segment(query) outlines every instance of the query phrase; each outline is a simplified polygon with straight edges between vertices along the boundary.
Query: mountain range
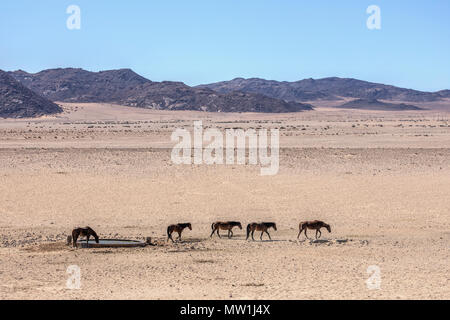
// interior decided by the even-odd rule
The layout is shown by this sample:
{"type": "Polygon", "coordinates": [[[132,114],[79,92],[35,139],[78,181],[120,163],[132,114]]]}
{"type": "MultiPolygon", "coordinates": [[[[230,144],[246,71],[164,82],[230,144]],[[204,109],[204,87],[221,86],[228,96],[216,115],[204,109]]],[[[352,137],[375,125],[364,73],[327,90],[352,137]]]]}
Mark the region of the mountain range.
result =
{"type": "Polygon", "coordinates": [[[96,72],[91,72],[80,69],[69,68],[67,69],[51,69],[32,74],[21,71],[10,72],[10,75],[32,90],[52,101],[71,102],[104,102],[136,107],[169,110],[192,110],[218,112],[294,112],[313,109],[311,105],[297,102],[289,102],[257,93],[233,92],[219,93],[207,88],[197,88],[188,86],[184,83],[167,81],[161,82],[154,82],[144,78],[129,69],[124,69],[96,72]]]}
{"type": "Polygon", "coordinates": [[[215,112],[295,112],[313,109],[314,101],[332,100],[337,101],[347,99],[340,107],[347,108],[386,110],[416,110],[421,109],[411,104],[386,103],[378,100],[414,102],[435,102],[450,97],[450,89],[436,92],[426,92],[346,78],[307,79],[293,82],[268,80],[256,78],[237,78],[233,80],[191,87],[181,82],[168,81],[156,82],[149,80],[128,69],[122,69],[96,72],[92,72],[77,68],[47,69],[37,73],[30,73],[20,70],[1,74],[0,87],[3,91],[0,97],[0,116],[23,117],[50,114],[61,111],[60,107],[51,102],[98,102],[145,108],[167,110],[191,110],[215,112]],[[349,97],[356,100],[347,102],[349,97]]]}

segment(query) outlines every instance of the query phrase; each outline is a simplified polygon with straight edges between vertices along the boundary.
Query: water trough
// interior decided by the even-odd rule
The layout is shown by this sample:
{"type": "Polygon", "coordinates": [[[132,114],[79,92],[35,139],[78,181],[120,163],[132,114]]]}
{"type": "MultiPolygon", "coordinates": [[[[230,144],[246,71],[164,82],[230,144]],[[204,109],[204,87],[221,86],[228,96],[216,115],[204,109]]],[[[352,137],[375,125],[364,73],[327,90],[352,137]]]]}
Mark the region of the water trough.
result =
{"type": "Polygon", "coordinates": [[[124,248],[140,247],[144,247],[149,244],[148,243],[143,241],[134,240],[110,239],[99,239],[99,243],[96,243],[94,239],[90,239],[89,243],[89,247],[88,246],[86,240],[78,240],[77,243],[77,247],[82,248],[124,248]]]}

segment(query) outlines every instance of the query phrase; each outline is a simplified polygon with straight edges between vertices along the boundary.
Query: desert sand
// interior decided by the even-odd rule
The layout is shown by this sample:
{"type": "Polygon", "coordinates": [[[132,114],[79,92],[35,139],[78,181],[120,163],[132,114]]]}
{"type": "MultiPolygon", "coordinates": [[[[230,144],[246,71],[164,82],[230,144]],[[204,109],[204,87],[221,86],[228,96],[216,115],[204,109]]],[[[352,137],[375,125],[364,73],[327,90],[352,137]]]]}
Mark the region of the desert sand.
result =
{"type": "MultiPolygon", "coordinates": [[[[63,104],[65,113],[54,117],[14,120],[0,118],[0,299],[450,299],[450,113],[443,108],[429,111],[378,112],[332,109],[325,103],[315,111],[285,114],[229,114],[180,111],[156,111],[101,104],[63,104]],[[261,176],[257,165],[176,165],[171,162],[171,134],[175,128],[192,129],[193,121],[200,118],[206,126],[220,128],[280,128],[280,170],[276,176],[261,176]],[[157,245],[143,248],[117,249],[75,249],[64,244],[73,227],[87,225],[96,230],[102,238],[143,239],[150,236],[157,245]],[[331,224],[332,233],[322,230],[321,242],[307,240],[303,234],[297,241],[299,221],[319,219],[331,224]],[[245,225],[254,221],[275,221],[279,231],[271,230],[272,242],[255,234],[256,241],[245,241],[245,225]],[[244,230],[234,229],[234,239],[210,237],[211,223],[217,220],[240,220],[244,230]],[[167,224],[191,221],[194,230],[184,232],[182,242],[165,242],[167,224]],[[75,290],[66,288],[69,265],[79,265],[81,272],[81,289],[75,290]],[[379,287],[368,287],[366,281],[374,275],[367,271],[370,266],[379,267],[379,287]]],[[[313,239],[314,231],[307,233],[313,239]]]]}

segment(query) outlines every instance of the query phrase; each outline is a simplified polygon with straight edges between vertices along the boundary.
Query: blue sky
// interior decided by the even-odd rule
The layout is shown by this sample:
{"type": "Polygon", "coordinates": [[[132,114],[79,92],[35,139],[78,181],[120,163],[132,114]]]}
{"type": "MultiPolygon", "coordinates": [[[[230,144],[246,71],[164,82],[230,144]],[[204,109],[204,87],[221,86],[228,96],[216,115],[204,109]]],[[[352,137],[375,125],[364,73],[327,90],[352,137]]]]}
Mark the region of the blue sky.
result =
{"type": "Polygon", "coordinates": [[[153,81],[170,80],[182,81],[190,85],[226,80],[238,77],[259,77],[268,79],[292,81],[308,78],[319,78],[331,76],[350,77],[421,90],[433,91],[450,88],[450,0],[413,1],[395,0],[309,0],[178,0],[113,0],[46,0],[0,0],[0,69],[9,70],[22,69],[31,72],[58,67],[79,67],[93,71],[121,68],[130,68],[153,81]],[[81,8],[81,30],[70,30],[66,28],[67,7],[74,4],[81,8]],[[367,7],[373,4],[381,8],[381,30],[370,30],[366,27],[367,7]]]}

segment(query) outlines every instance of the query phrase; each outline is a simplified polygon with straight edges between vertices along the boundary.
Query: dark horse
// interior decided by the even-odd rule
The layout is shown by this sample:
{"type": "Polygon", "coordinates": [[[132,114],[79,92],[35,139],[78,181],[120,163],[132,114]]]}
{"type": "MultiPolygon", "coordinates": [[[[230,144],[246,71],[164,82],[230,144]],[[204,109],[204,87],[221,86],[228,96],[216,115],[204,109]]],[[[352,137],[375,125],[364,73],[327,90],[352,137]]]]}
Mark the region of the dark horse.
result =
{"type": "Polygon", "coordinates": [[[297,238],[299,238],[299,237],[303,230],[305,231],[305,237],[309,239],[307,235],[307,229],[317,230],[316,231],[316,239],[318,239],[317,235],[320,234],[319,239],[321,237],[321,233],[320,228],[326,228],[331,234],[331,229],[330,225],[327,224],[322,221],[316,220],[312,221],[305,221],[300,223],[299,226],[299,233],[297,238]]]}
{"type": "Polygon", "coordinates": [[[76,228],[72,231],[72,235],[73,247],[76,247],[77,240],[79,236],[83,236],[86,237],[87,241],[87,247],[89,247],[89,240],[92,235],[95,239],[95,243],[99,243],[99,238],[95,231],[91,228],[90,227],[86,227],[84,228],[76,228]]]}
{"type": "Polygon", "coordinates": [[[271,222],[264,222],[260,223],[251,223],[247,225],[247,236],[246,241],[249,237],[251,232],[252,240],[254,240],[253,236],[255,231],[261,231],[260,241],[261,239],[262,241],[262,237],[264,233],[264,232],[268,234],[270,241],[271,239],[270,235],[267,230],[272,227],[277,232],[277,228],[275,223],[271,222]]]}
{"type": "Polygon", "coordinates": [[[179,223],[181,224],[176,224],[168,226],[167,231],[168,238],[167,241],[170,239],[173,243],[174,241],[172,235],[173,232],[177,232],[179,236],[178,239],[181,240],[181,235],[182,231],[186,228],[192,229],[191,223],[179,223]]]}
{"type": "Polygon", "coordinates": [[[233,232],[232,231],[233,227],[239,227],[242,231],[242,226],[240,222],[234,221],[229,221],[225,222],[213,222],[211,226],[212,232],[210,236],[211,238],[216,230],[218,235],[220,239],[219,229],[225,230],[228,230],[228,238],[230,238],[233,236],[233,232]]]}

